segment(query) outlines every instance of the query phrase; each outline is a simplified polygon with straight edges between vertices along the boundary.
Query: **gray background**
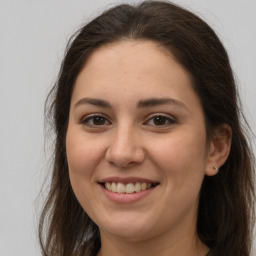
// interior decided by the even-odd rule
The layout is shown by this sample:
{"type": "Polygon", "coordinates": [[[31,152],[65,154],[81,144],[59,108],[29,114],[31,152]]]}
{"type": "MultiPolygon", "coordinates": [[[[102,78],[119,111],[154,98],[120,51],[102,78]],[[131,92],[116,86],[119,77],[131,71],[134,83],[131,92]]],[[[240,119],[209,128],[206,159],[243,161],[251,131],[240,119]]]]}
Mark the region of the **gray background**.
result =
{"type": "MultiPolygon", "coordinates": [[[[0,256],[19,256],[40,255],[37,238],[37,224],[39,212],[42,202],[42,196],[37,197],[44,179],[47,174],[47,163],[49,159],[49,142],[44,148],[44,118],[43,111],[46,95],[56,78],[67,40],[76,29],[84,22],[94,17],[107,7],[111,7],[114,2],[110,0],[69,0],[0,0],[0,256]]],[[[227,48],[240,89],[246,114],[253,130],[256,131],[256,114],[255,105],[256,89],[255,85],[256,35],[256,0],[176,0],[175,2],[187,7],[201,16],[215,29],[227,48]]]]}

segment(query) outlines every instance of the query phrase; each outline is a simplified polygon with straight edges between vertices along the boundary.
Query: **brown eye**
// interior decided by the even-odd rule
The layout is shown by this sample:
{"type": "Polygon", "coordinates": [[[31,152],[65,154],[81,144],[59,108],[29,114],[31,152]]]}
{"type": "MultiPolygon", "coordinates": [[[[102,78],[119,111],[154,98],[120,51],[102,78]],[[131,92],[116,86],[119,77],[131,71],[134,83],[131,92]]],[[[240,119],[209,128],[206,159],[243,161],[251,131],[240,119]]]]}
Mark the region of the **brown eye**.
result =
{"type": "Polygon", "coordinates": [[[154,125],[165,125],[167,120],[165,117],[159,116],[158,117],[154,117],[153,119],[154,125]]]}
{"type": "Polygon", "coordinates": [[[161,115],[156,115],[158,116],[154,116],[147,121],[146,124],[152,126],[164,127],[169,126],[175,123],[175,120],[169,117],[161,115]]]}
{"type": "Polygon", "coordinates": [[[100,116],[96,116],[92,118],[93,125],[104,125],[106,120],[106,119],[100,116]]]}
{"type": "Polygon", "coordinates": [[[111,123],[105,118],[105,117],[97,115],[93,115],[95,116],[90,116],[86,118],[82,121],[82,124],[93,127],[108,125],[111,123]]]}

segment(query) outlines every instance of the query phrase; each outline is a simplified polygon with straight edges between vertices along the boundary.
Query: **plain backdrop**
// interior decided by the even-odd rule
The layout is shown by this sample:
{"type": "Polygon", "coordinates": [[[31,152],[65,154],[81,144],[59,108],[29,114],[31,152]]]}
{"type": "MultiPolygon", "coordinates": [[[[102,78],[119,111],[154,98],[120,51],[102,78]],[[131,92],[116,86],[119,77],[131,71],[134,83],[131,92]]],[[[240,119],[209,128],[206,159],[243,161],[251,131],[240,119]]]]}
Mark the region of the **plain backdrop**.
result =
{"type": "MultiPolygon", "coordinates": [[[[37,235],[37,225],[39,212],[44,194],[38,197],[44,178],[47,174],[47,163],[49,159],[49,146],[44,147],[44,101],[49,90],[56,78],[67,40],[81,24],[96,16],[106,8],[111,7],[116,1],[108,0],[0,0],[0,256],[40,256],[37,235]]],[[[256,131],[256,112],[255,108],[256,88],[255,84],[256,36],[256,0],[175,0],[175,2],[193,11],[205,19],[214,29],[220,37],[228,51],[240,90],[246,114],[253,130],[256,131]]]]}

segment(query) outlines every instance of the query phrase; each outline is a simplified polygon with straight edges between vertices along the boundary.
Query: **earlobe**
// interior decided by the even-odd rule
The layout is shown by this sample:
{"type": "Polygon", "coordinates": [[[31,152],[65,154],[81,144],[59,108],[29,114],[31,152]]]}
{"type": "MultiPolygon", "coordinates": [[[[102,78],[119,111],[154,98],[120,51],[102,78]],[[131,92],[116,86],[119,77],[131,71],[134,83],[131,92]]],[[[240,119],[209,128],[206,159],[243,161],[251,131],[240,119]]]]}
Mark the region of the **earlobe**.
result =
{"type": "Polygon", "coordinates": [[[205,175],[211,176],[215,175],[219,172],[219,168],[225,163],[229,155],[231,146],[232,135],[232,131],[230,126],[226,124],[223,124],[214,130],[214,134],[212,138],[209,146],[209,150],[207,160],[205,175]]]}
{"type": "Polygon", "coordinates": [[[219,171],[219,168],[216,166],[211,166],[213,167],[210,166],[206,168],[206,172],[205,172],[207,176],[212,176],[216,175],[219,171]]]}

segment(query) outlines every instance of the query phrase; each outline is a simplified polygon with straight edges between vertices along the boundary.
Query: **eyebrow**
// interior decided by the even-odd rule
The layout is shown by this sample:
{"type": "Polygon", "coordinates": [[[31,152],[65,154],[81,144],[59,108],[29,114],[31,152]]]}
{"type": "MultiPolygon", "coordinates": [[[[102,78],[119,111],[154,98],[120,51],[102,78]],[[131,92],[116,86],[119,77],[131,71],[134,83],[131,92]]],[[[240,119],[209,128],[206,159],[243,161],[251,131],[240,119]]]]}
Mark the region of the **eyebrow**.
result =
{"type": "Polygon", "coordinates": [[[185,109],[188,110],[188,109],[185,104],[180,101],[170,98],[148,98],[150,99],[140,100],[137,105],[139,108],[143,108],[156,106],[168,104],[175,105],[177,106],[185,109]]]}
{"type": "MultiPolygon", "coordinates": [[[[188,110],[188,109],[185,104],[180,101],[170,98],[148,98],[150,99],[141,100],[137,103],[137,107],[140,108],[145,108],[152,107],[156,106],[169,104],[174,105],[178,107],[184,108],[184,109],[188,110]]],[[[97,98],[82,98],[77,102],[75,103],[74,108],[77,108],[79,105],[88,104],[104,108],[112,108],[111,104],[108,102],[104,100],[97,98]]]]}
{"type": "Polygon", "coordinates": [[[86,104],[90,104],[92,105],[101,107],[106,108],[111,108],[111,104],[104,100],[96,98],[83,98],[81,99],[77,102],[75,103],[74,108],[76,108],[80,105],[86,104]]]}

